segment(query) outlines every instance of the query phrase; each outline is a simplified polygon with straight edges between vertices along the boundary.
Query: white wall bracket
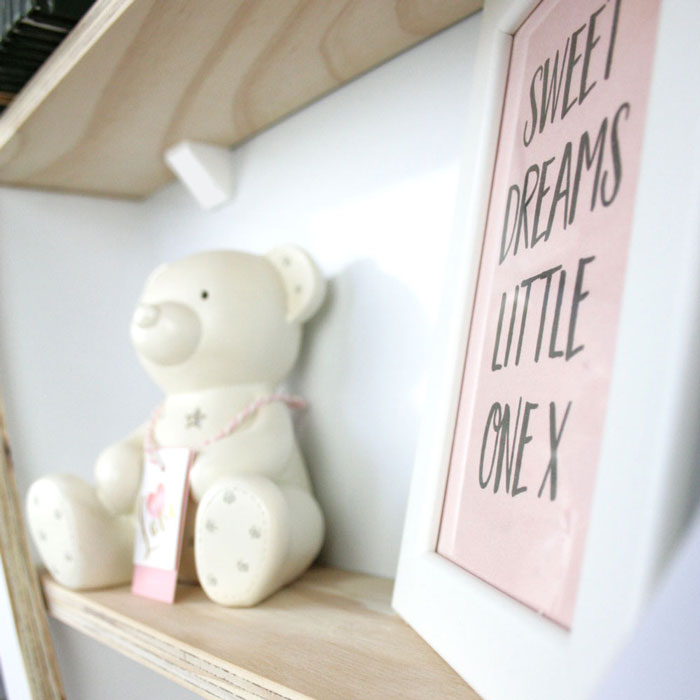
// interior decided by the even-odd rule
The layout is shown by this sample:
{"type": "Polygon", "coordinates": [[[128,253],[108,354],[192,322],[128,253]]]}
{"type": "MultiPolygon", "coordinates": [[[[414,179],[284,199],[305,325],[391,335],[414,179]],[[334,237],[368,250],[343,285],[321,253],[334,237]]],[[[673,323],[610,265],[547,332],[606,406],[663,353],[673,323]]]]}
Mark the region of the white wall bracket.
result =
{"type": "Polygon", "coordinates": [[[218,206],[232,198],[234,189],[233,160],[231,151],[223,147],[194,141],[181,141],[167,150],[164,155],[165,162],[190,192],[203,209],[208,210],[218,206]]]}

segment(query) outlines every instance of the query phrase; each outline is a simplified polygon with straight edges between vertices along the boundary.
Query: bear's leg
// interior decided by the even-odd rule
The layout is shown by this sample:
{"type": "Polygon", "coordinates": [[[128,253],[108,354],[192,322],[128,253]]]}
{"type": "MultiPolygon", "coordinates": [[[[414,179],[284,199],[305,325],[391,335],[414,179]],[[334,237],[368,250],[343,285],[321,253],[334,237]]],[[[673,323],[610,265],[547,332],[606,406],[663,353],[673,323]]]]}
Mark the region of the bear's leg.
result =
{"type": "Polygon", "coordinates": [[[239,476],[219,480],[207,490],[197,508],[195,535],[195,554],[198,577],[205,592],[214,602],[230,606],[253,606],[304,571],[316,556],[322,543],[324,526],[320,508],[310,494],[295,488],[281,488],[267,478],[258,476],[239,476]]]}
{"type": "Polygon", "coordinates": [[[89,485],[75,476],[58,474],[44,477],[33,483],[27,494],[26,507],[29,529],[43,563],[58,582],[70,588],[79,589],[105,587],[119,584],[130,580],[132,573],[134,525],[132,516],[113,516],[106,511],[89,485]]]}

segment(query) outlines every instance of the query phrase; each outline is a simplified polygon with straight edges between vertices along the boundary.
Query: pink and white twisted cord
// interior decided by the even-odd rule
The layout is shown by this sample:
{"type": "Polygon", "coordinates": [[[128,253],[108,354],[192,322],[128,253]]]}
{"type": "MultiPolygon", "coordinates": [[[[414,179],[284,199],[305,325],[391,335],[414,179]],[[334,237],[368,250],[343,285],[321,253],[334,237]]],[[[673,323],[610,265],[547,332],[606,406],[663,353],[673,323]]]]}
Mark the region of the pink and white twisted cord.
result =
{"type": "MultiPolygon", "coordinates": [[[[270,404],[279,402],[285,404],[291,408],[300,409],[306,408],[307,402],[301,397],[278,393],[274,393],[267,396],[261,397],[254,401],[233,417],[231,421],[225,425],[219,433],[203,442],[196,450],[200,451],[211,444],[232,434],[242,423],[255,414],[263,407],[270,404]]],[[[145,439],[145,449],[149,454],[154,452],[159,448],[155,439],[155,426],[164,408],[164,403],[156,408],[151,417],[145,439]]]]}

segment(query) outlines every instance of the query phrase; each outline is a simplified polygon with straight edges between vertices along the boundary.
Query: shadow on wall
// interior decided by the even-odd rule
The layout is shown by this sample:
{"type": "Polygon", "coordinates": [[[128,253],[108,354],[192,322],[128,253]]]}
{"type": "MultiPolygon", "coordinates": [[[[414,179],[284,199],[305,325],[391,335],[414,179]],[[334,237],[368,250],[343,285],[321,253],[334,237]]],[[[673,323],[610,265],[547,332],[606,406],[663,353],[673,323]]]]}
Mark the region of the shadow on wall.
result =
{"type": "Polygon", "coordinates": [[[297,369],[290,379],[290,386],[310,400],[309,410],[299,417],[298,431],[301,447],[308,461],[314,487],[326,515],[327,533],[321,560],[332,565],[384,576],[395,575],[419,419],[419,395],[427,364],[430,336],[427,319],[417,299],[406,286],[384,272],[371,260],[363,259],[354,262],[330,281],[326,303],[315,320],[309,325],[297,369]]]}

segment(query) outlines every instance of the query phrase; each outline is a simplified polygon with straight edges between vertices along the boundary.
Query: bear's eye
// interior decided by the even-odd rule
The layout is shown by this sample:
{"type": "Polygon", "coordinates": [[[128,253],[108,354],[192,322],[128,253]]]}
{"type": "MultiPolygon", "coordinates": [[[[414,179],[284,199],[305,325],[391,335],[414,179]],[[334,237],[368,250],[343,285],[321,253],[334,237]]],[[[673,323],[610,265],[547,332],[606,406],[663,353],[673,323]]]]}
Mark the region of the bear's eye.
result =
{"type": "Polygon", "coordinates": [[[203,299],[207,299],[209,295],[208,291],[207,290],[203,290],[201,293],[201,298],[203,299]]]}

